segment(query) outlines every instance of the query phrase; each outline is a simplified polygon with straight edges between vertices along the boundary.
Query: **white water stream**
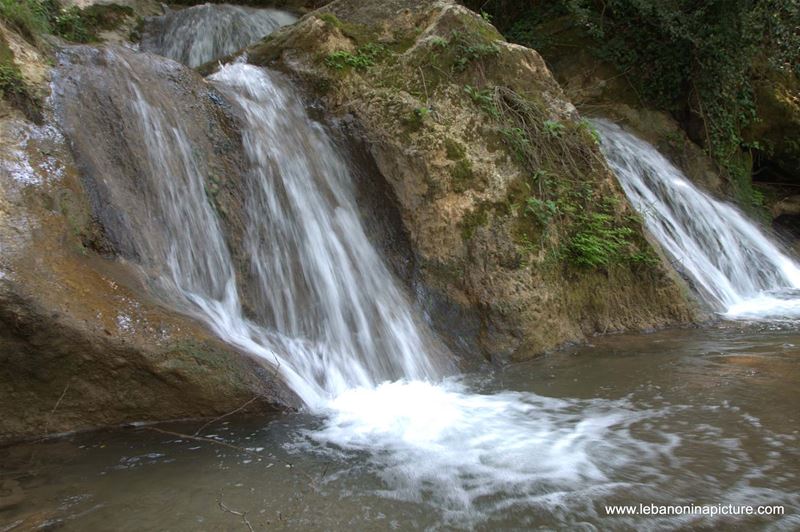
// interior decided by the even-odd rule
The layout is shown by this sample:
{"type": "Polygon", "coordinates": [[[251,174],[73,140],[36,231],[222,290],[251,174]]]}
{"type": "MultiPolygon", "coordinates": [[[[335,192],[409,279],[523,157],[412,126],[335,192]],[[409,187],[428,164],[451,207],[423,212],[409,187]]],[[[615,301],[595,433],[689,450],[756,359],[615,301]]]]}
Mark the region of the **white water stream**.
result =
{"type": "Polygon", "coordinates": [[[272,9],[255,9],[247,7],[224,4],[203,4],[175,11],[149,20],[140,45],[142,50],[165,56],[192,67],[197,67],[215,59],[229,55],[261,39],[279,27],[293,23],[297,18],[288,12],[272,9]]]}
{"type": "Polygon", "coordinates": [[[365,235],[355,206],[350,171],[321,126],[307,116],[302,103],[280,77],[249,64],[228,64],[209,79],[233,105],[243,124],[243,143],[251,168],[245,177],[246,254],[250,257],[249,287],[257,306],[245,317],[234,266],[222,226],[204,188],[206,170],[193,151],[174,111],[148,101],[148,91],[132,77],[133,108],[140,123],[130,133],[145,135],[149,162],[150,211],[157,222],[136,237],[138,255],[147,258],[150,271],[160,271],[160,286],[176,306],[206,322],[223,340],[271,363],[312,412],[322,417],[323,426],[304,435],[298,445],[310,452],[368,452],[368,461],[378,464],[390,495],[406,500],[430,499],[456,521],[472,520],[510,505],[548,505],[612,488],[610,472],[647,456],[655,459],[668,455],[677,438],[669,435],[647,442],[631,435],[629,427],[649,414],[623,401],[593,400],[572,401],[516,392],[478,393],[455,378],[446,378],[449,357],[435,348],[436,342],[365,235]]]}
{"type": "MultiPolygon", "coordinates": [[[[296,445],[310,453],[364,453],[363,460],[377,466],[389,498],[432,503],[456,524],[474,523],[512,508],[582,507],[584,512],[593,512],[592,499],[638,489],[662,475],[657,464],[673,462],[682,437],[667,431],[633,432],[632,426],[666,415],[677,407],[644,407],[623,399],[566,400],[519,392],[481,393],[453,377],[448,354],[437,349],[435,339],[366,236],[356,208],[349,169],[322,127],[310,119],[290,85],[273,73],[241,62],[224,66],[209,79],[229,101],[242,122],[242,138],[250,170],[242,177],[246,191],[244,248],[249,259],[248,288],[255,306],[245,316],[236,269],[222,224],[204,189],[208,178],[181,125],[181,117],[131,77],[132,105],[139,123],[130,127],[131,134],[144,135],[148,161],[153,225],[135,238],[138,255],[160,273],[160,282],[174,305],[204,321],[225,341],[269,362],[312,412],[320,416],[322,426],[303,434],[296,445]]],[[[699,192],[650,146],[600,121],[606,152],[634,204],[646,214],[649,228],[721,311],[733,316],[774,315],[778,300],[791,307],[780,315],[794,313],[794,300],[781,298],[776,291],[800,287],[800,269],[736,210],[699,192]],[[771,300],[769,311],[757,311],[757,301],[771,300]]],[[[745,480],[736,493],[748,493],[749,485],[745,480]]]]}
{"type": "Polygon", "coordinates": [[[601,146],[610,164],[633,205],[644,218],[647,228],[675,262],[676,267],[691,278],[699,294],[718,312],[732,319],[791,319],[800,317],[800,266],[760,228],[732,205],[715,199],[692,184],[685,175],[649,144],[607,121],[597,120],[595,124],[603,139],[601,146]]]}

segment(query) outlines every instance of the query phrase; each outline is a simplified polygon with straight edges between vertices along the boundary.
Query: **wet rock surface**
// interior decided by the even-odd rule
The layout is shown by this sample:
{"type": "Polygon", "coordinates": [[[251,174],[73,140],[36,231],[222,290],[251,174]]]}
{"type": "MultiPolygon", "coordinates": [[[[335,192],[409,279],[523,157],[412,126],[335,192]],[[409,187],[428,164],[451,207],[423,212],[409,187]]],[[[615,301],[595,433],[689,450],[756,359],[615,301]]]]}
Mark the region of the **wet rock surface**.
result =
{"type": "MultiPolygon", "coordinates": [[[[494,28],[474,13],[449,2],[398,1],[367,6],[351,1],[335,1],[247,50],[250,62],[285,71],[302,83],[331,116],[351,116],[380,173],[374,177],[390,184],[414,253],[419,284],[427,288],[422,297],[435,324],[457,349],[473,349],[497,360],[525,358],[596,333],[655,327],[691,321],[695,315],[686,293],[663,266],[641,268],[623,265],[589,272],[548,260],[546,246],[526,243],[519,225],[527,223],[523,203],[530,176],[514,157],[493,107],[497,91],[515,94],[541,109],[548,122],[574,124],[581,120],[536,51],[504,42],[494,28]]],[[[608,168],[602,165],[580,177],[607,199],[618,202],[620,216],[631,209],[608,168]]],[[[566,164],[546,169],[555,173],[569,170],[566,164]]],[[[578,149],[594,150],[589,139],[578,149]]],[[[551,143],[554,139],[543,136],[534,142],[551,143]]]]}
{"type": "MultiPolygon", "coordinates": [[[[249,410],[273,409],[294,401],[268,368],[216,339],[204,326],[159,302],[147,284],[147,264],[135,265],[139,252],[132,245],[128,232],[141,229],[137,224],[158,223],[143,212],[130,219],[120,218],[107,202],[112,200],[111,190],[126,190],[127,202],[146,192],[143,163],[136,155],[136,145],[122,141],[126,127],[126,94],[110,75],[97,82],[105,85],[105,100],[100,87],[69,95],[70,105],[62,106],[62,113],[85,125],[84,136],[70,137],[74,149],[91,145],[97,157],[80,156],[78,163],[49,111],[41,127],[28,122],[18,111],[5,108],[0,119],[0,250],[0,396],[0,442],[130,422],[221,415],[249,401],[249,410]]],[[[153,84],[174,84],[173,106],[181,105],[178,93],[182,94],[188,117],[194,107],[210,113],[195,123],[198,147],[207,150],[220,172],[235,175],[236,136],[220,102],[198,76],[170,61],[149,59],[121,49],[117,52],[139,67],[153,84]]],[[[65,52],[73,62],[59,75],[91,78],[92,68],[113,70],[112,50],[84,47],[65,52]]],[[[218,208],[232,205],[236,201],[230,185],[219,182],[218,208]]],[[[64,79],[64,92],[74,88],[64,79]]]]}

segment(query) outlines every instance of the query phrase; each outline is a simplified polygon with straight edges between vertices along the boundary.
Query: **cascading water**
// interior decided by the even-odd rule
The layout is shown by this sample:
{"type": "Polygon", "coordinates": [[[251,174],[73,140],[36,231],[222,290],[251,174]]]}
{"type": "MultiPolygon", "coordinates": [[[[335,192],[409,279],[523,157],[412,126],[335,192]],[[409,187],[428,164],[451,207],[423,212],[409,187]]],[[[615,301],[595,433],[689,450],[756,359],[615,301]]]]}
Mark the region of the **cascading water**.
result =
{"type": "MultiPolygon", "coordinates": [[[[408,301],[368,241],[356,212],[348,170],[322,129],[308,118],[299,100],[291,96],[277,77],[245,64],[227,65],[211,78],[234,105],[243,126],[242,137],[249,170],[236,179],[242,183],[244,204],[239,206],[244,220],[242,251],[249,259],[249,271],[240,278],[220,216],[207,189],[212,171],[203,151],[193,145],[195,121],[182,116],[186,109],[168,103],[171,93],[154,84],[148,69],[155,63],[148,55],[108,49],[103,60],[106,80],[79,73],[75,78],[77,85],[97,83],[100,95],[112,90],[126,110],[125,150],[138,149],[134,184],[104,177],[105,187],[132,235],[132,252],[157,287],[161,297],[176,307],[205,321],[222,339],[271,363],[307,406],[317,409],[349,388],[373,386],[385,380],[438,378],[446,368],[446,360],[437,361],[434,344],[424,325],[415,319],[408,301]],[[248,313],[244,309],[241,290],[248,290],[248,313]],[[129,194],[133,185],[139,191],[132,200],[129,194]],[[109,90],[109,78],[118,84],[109,90]]],[[[97,138],[75,145],[96,155],[97,138]]],[[[72,119],[88,128],[77,109],[72,119]]]]}
{"type": "MultiPolygon", "coordinates": [[[[112,97],[127,110],[123,152],[135,153],[138,167],[127,181],[113,177],[115,165],[132,165],[124,156],[103,174],[113,208],[134,227],[133,252],[165,301],[205,322],[223,340],[272,364],[291,388],[321,420],[318,429],[298,434],[295,448],[336,458],[350,452],[378,468],[391,498],[432,501],[454,522],[476,522],[514,507],[545,508],[569,500],[588,508],[594,491],[628,489],[611,478],[615,469],[630,469],[644,455],[656,460],[669,454],[677,442],[669,435],[654,443],[631,436],[631,427],[649,414],[622,400],[562,400],[515,392],[479,393],[457,378],[441,378],[448,370],[446,356],[437,354],[436,343],[365,236],[356,210],[349,171],[322,128],[307,116],[301,102],[279,76],[246,64],[228,64],[210,78],[238,115],[249,170],[240,177],[245,187],[243,210],[245,228],[241,245],[250,260],[245,269],[234,260],[224,222],[206,188],[211,172],[203,150],[193,149],[196,125],[206,121],[183,115],[193,108],[171,102],[170,78],[146,73],[155,65],[171,70],[148,55],[108,49],[97,61],[102,77],[80,71],[55,82],[76,84],[66,95],[88,94],[92,99],[112,97]],[[132,197],[130,187],[145,189],[132,197]]],[[[108,134],[90,129],[78,104],[66,129],[75,138],[77,126],[88,138],[73,145],[100,158],[109,152],[101,147],[108,134]]],[[[652,471],[626,473],[642,480],[652,471]]],[[[100,119],[114,113],[108,105],[100,119]]]]}
{"type": "Polygon", "coordinates": [[[140,49],[174,59],[189,66],[194,67],[233,53],[240,49],[261,39],[279,27],[293,23],[297,18],[287,12],[271,9],[259,9],[223,4],[219,5],[205,4],[187,8],[150,20],[147,29],[141,39],[140,49]]]}
{"type": "Polygon", "coordinates": [[[603,120],[595,120],[595,124],[602,137],[602,149],[632,204],[643,216],[647,227],[675,262],[677,268],[690,277],[701,296],[717,311],[730,318],[753,319],[790,319],[800,317],[800,266],[752,222],[733,206],[715,199],[698,189],[672,164],[651,145],[622,130],[619,126],[603,120]]]}
{"type": "MultiPolygon", "coordinates": [[[[290,354],[290,365],[300,374],[321,386],[328,396],[335,396],[355,386],[371,386],[387,379],[430,379],[439,376],[425,328],[414,318],[409,304],[365,235],[355,207],[349,172],[322,129],[308,118],[299,100],[292,96],[278,78],[256,67],[240,63],[225,66],[210,78],[239,108],[244,122],[243,141],[251,164],[245,209],[247,216],[245,247],[250,263],[257,320],[291,341],[282,342],[282,351],[290,354]]],[[[300,394],[307,403],[314,403],[307,394],[300,394]]]]}
{"type": "MultiPolygon", "coordinates": [[[[681,407],[639,403],[632,399],[556,399],[520,392],[479,393],[482,386],[447,375],[448,361],[369,241],[359,219],[348,168],[321,126],[312,121],[286,81],[271,72],[241,63],[226,65],[208,79],[228,103],[215,92],[206,96],[220,108],[229,105],[239,120],[247,170],[233,179],[243,185],[241,246],[247,264],[238,264],[232,238],[208,188],[213,173],[198,140],[207,116],[186,116],[200,105],[177,106],[165,86],[186,74],[175,63],[123,50],[106,49],[94,63],[100,69],[55,79],[57,84],[75,83],[64,102],[86,92],[105,103],[101,118],[117,117],[125,126],[122,155],[103,168],[135,166],[134,185],[103,171],[109,201],[131,228],[132,252],[167,302],[207,323],[223,340],[271,363],[317,418],[314,427],[297,435],[291,449],[324,456],[325,460],[353,459],[364,463],[382,479],[380,495],[433,505],[446,522],[464,526],[522,513],[521,524],[531,515],[548,514],[562,523],[581,524],[578,518],[565,518],[561,509],[567,504],[580,519],[596,517],[595,497],[630,498],[654,483],[653,494],[672,482],[657,465],[674,461],[682,442],[670,428],[655,429],[650,421],[674,415],[681,407]],[[131,187],[146,191],[130,195],[131,187]]],[[[84,141],[75,143],[76,128],[84,127],[87,112],[77,104],[69,121],[75,149],[102,158],[111,150],[96,150],[110,134],[86,128],[84,141]]],[[[717,492],[729,498],[744,496],[753,505],[767,497],[743,481],[717,492]]]]}

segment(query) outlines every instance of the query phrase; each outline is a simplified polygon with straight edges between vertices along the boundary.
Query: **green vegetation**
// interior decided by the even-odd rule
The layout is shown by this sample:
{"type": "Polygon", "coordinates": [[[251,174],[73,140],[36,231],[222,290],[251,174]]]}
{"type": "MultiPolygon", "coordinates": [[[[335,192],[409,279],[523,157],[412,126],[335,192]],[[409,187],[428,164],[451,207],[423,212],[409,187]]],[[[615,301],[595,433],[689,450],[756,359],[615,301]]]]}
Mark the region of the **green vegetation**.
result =
{"type": "Polygon", "coordinates": [[[494,91],[492,88],[488,88],[481,90],[475,88],[470,85],[466,85],[464,88],[465,93],[469,96],[474,103],[490,116],[494,118],[499,118],[499,113],[494,102],[494,91]]]}
{"type": "Polygon", "coordinates": [[[14,61],[14,56],[12,51],[9,47],[2,34],[0,34],[0,97],[4,98],[15,107],[21,110],[30,119],[37,122],[41,117],[38,103],[31,93],[30,89],[23,78],[19,68],[14,61]]]}
{"type": "Polygon", "coordinates": [[[104,5],[92,5],[83,9],[73,6],[63,10],[57,0],[0,0],[0,17],[34,44],[39,36],[45,34],[57,35],[69,41],[82,43],[98,41],[98,31],[114,29],[127,17],[134,15],[131,7],[112,4],[104,5]]]}
{"type": "Polygon", "coordinates": [[[358,47],[355,54],[343,50],[334,52],[328,55],[325,60],[325,64],[329,67],[338,70],[343,70],[349,67],[364,71],[373,66],[379,58],[386,55],[387,51],[386,47],[382,45],[373,43],[367,43],[358,47]]]}
{"type": "Polygon", "coordinates": [[[55,17],[54,22],[55,33],[72,42],[87,43],[96,40],[96,37],[89,28],[86,19],[79,8],[75,7],[71,7],[63,11],[55,17]]]}
{"type": "Polygon", "coordinates": [[[485,34],[475,31],[464,31],[456,30],[451,33],[451,37],[449,41],[450,45],[454,47],[455,57],[452,67],[455,72],[464,72],[472,63],[481,61],[489,57],[499,55],[499,50],[493,39],[487,39],[485,34]]]}
{"type": "Polygon", "coordinates": [[[596,132],[583,121],[553,120],[546,112],[547,107],[504,88],[495,90],[495,104],[503,125],[501,132],[509,151],[530,177],[510,192],[511,211],[521,213],[517,227],[517,242],[531,252],[542,247],[550,247],[550,256],[579,268],[606,268],[621,262],[650,264],[656,261],[643,237],[637,220],[623,215],[612,185],[602,182],[603,165],[599,153],[592,147],[596,142],[596,132]]]}
{"type": "Polygon", "coordinates": [[[458,192],[462,192],[467,189],[474,181],[475,175],[473,171],[472,165],[467,158],[462,158],[457,160],[451,170],[451,174],[453,178],[454,191],[458,192]]]}
{"type": "Polygon", "coordinates": [[[458,160],[464,158],[466,154],[466,149],[464,145],[452,139],[449,138],[445,140],[445,147],[447,158],[451,160],[458,160]]]}
{"type": "Polygon", "coordinates": [[[469,240],[474,236],[475,232],[479,227],[484,226],[488,223],[488,213],[489,209],[486,204],[479,204],[477,207],[465,215],[460,224],[461,228],[462,236],[465,240],[469,240]]]}
{"type": "Polygon", "coordinates": [[[8,97],[20,95],[25,92],[25,84],[17,67],[12,63],[0,62],[0,94],[4,97],[8,97]]]}
{"type": "MultiPolygon", "coordinates": [[[[95,5],[82,9],[74,7],[63,10],[57,0],[0,0],[0,17],[8,27],[17,32],[33,45],[46,51],[48,47],[41,38],[45,34],[57,35],[69,41],[83,43],[97,41],[99,31],[112,29],[119,26],[127,17],[133,16],[133,9],[127,6],[109,5],[95,5]]],[[[18,67],[14,60],[14,56],[6,41],[0,35],[0,96],[25,113],[27,117],[36,122],[41,118],[40,103],[24,80],[18,67]]]]}
{"type": "Polygon", "coordinates": [[[13,28],[20,32],[23,36],[32,41],[39,35],[52,32],[52,22],[59,12],[60,7],[56,0],[0,0],[0,17],[13,28]]]}
{"type": "MultiPolygon", "coordinates": [[[[618,70],[643,104],[670,112],[682,123],[689,136],[702,145],[728,179],[741,204],[746,207],[760,204],[760,198],[751,185],[752,157],[769,155],[750,144],[749,132],[758,119],[753,82],[763,76],[764,69],[800,76],[800,2],[779,0],[712,0],[701,2],[686,0],[564,0],[548,1],[495,0],[484,5],[495,17],[509,40],[540,50],[547,59],[549,50],[578,44],[618,70]]],[[[467,5],[477,10],[485,4],[468,1],[467,5]]]]}
{"type": "Polygon", "coordinates": [[[601,212],[596,212],[586,215],[578,215],[578,230],[571,236],[566,252],[577,265],[590,268],[607,266],[623,258],[632,259],[639,256],[629,253],[630,239],[634,234],[634,230],[629,227],[617,224],[612,214],[601,212]]]}

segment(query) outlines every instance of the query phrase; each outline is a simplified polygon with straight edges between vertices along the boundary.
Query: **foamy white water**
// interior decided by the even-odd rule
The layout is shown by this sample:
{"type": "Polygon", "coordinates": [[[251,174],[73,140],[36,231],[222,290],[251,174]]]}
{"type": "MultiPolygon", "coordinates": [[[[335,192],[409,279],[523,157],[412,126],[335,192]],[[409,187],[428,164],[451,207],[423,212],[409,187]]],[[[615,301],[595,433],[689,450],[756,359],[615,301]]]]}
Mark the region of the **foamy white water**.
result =
{"type": "Polygon", "coordinates": [[[140,46],[143,50],[165,56],[192,67],[196,67],[218,58],[231,54],[263,38],[279,27],[296,22],[296,17],[287,12],[273,9],[257,9],[226,4],[204,4],[175,11],[148,21],[147,29],[142,38],[140,46]]]}
{"type": "Polygon", "coordinates": [[[180,118],[155,90],[138,81],[135,68],[119,69],[128,79],[136,120],[129,125],[129,135],[143,135],[148,160],[140,179],[146,183],[149,220],[136,236],[136,250],[147,272],[156,278],[162,294],[175,306],[205,322],[223,340],[270,363],[321,422],[321,428],[306,434],[299,446],[309,452],[363,452],[366,463],[377,465],[385,485],[381,495],[412,501],[432,501],[455,523],[476,523],[507,508],[551,507],[569,503],[590,506],[591,493],[614,493],[620,483],[614,474],[629,467],[645,473],[640,460],[666,460],[680,439],[667,433],[646,441],[630,432],[630,425],[658,413],[631,406],[626,401],[553,399],[530,393],[478,393],[454,381],[442,380],[444,366],[435,340],[366,237],[356,209],[350,173],[322,127],[308,118],[302,103],[279,76],[241,62],[224,67],[210,78],[240,118],[249,171],[241,177],[247,202],[241,207],[246,230],[243,245],[250,262],[248,271],[242,273],[234,264],[222,222],[204,190],[207,170],[201,156],[193,151],[180,118]],[[245,315],[240,286],[248,286],[250,307],[245,315]]]}
{"type": "Polygon", "coordinates": [[[349,451],[369,451],[386,483],[385,495],[421,503],[431,498],[456,520],[480,519],[480,514],[491,514],[505,507],[563,502],[571,496],[595,489],[614,489],[608,473],[638,460],[654,460],[667,455],[678,442],[676,436],[648,444],[629,435],[628,426],[650,415],[645,411],[636,411],[624,401],[593,400],[585,401],[554,399],[530,393],[506,392],[479,395],[453,380],[438,384],[419,382],[388,382],[373,388],[350,389],[329,403],[324,429],[308,434],[310,441],[349,451]]]}
{"type": "Polygon", "coordinates": [[[649,144],[626,132],[618,126],[603,120],[595,120],[595,124],[602,137],[602,149],[632,204],[643,217],[648,228],[675,263],[676,267],[691,278],[699,294],[718,312],[727,317],[737,319],[794,319],[800,317],[800,266],[764,231],[733,206],[715,199],[692,184],[685,175],[649,144]]]}
{"type": "MultiPolygon", "coordinates": [[[[226,66],[210,78],[238,115],[249,170],[240,177],[246,200],[241,209],[245,230],[242,246],[249,262],[243,270],[234,262],[224,224],[205,188],[210,173],[204,158],[193,149],[182,117],[153,83],[143,82],[133,65],[114,71],[123,77],[135,119],[126,124],[127,135],[140,136],[147,156],[140,173],[143,195],[115,194],[116,181],[108,179],[111,201],[124,214],[128,201],[142,201],[150,215],[133,236],[136,254],[167,302],[205,322],[221,339],[270,363],[319,420],[318,428],[301,434],[297,447],[307,452],[349,456],[374,468],[382,482],[381,496],[430,504],[443,511],[450,523],[466,527],[509,512],[560,514],[596,517],[595,499],[645,491],[655,478],[663,488],[669,481],[664,471],[680,460],[681,432],[647,424],[682,407],[653,407],[624,399],[557,399],[519,392],[484,393],[444,377],[449,369],[434,337],[366,237],[357,211],[348,167],[322,127],[309,118],[290,84],[275,74],[239,62],[226,66]],[[246,287],[248,308],[245,314],[242,287],[246,287]]],[[[758,315],[776,311],[780,297],[759,288],[751,299],[741,298],[758,315]]],[[[762,501],[746,479],[726,496],[762,501]]],[[[713,442],[713,453],[742,453],[740,441],[713,442]]],[[[778,286],[784,274],[772,253],[762,252],[767,262],[778,286]]],[[[741,268],[760,282],[751,265],[736,263],[729,268],[741,268]]],[[[740,231],[752,236],[753,226],[731,208],[745,226],[740,231]]],[[[622,159],[634,161],[638,148],[622,159]]],[[[707,291],[717,287],[713,274],[707,291]]],[[[675,181],[677,189],[691,186],[675,181]]]]}

